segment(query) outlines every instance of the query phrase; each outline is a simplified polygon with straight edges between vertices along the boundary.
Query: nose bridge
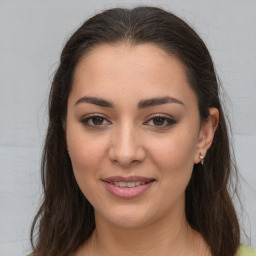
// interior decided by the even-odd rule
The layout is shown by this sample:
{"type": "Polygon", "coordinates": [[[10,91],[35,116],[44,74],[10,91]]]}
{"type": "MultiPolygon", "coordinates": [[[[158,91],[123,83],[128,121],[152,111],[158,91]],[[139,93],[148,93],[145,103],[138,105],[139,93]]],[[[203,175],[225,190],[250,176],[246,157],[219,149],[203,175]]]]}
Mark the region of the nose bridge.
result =
{"type": "Polygon", "coordinates": [[[112,138],[110,152],[110,156],[111,160],[118,162],[119,164],[124,166],[128,166],[132,163],[138,161],[143,161],[145,154],[142,141],[139,135],[139,131],[137,127],[131,122],[127,120],[117,125],[112,134],[112,138]]]}

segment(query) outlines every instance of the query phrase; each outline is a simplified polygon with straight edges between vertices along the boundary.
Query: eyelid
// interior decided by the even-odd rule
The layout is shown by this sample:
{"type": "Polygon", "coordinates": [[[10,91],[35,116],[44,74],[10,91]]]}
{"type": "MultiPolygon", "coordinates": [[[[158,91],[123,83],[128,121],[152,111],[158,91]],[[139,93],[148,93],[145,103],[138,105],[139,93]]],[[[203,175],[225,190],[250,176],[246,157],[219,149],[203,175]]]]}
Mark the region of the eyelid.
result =
{"type": "Polygon", "coordinates": [[[148,124],[147,123],[155,118],[159,117],[164,119],[164,120],[168,122],[168,124],[166,125],[161,126],[153,125],[149,125],[156,128],[166,128],[173,125],[173,124],[177,123],[177,122],[174,117],[170,116],[171,115],[161,114],[154,114],[150,116],[149,116],[147,120],[144,124],[148,124]]]}
{"type": "Polygon", "coordinates": [[[175,120],[176,119],[172,116],[168,114],[158,113],[154,113],[156,114],[152,114],[148,116],[147,115],[147,120],[149,120],[156,117],[160,117],[173,120],[174,122],[175,120]]]}
{"type": "MultiPolygon", "coordinates": [[[[153,127],[161,129],[162,128],[166,128],[173,125],[178,122],[172,117],[172,116],[164,114],[160,114],[158,113],[147,117],[147,121],[143,123],[143,125],[145,124],[153,127]],[[153,125],[147,124],[155,118],[157,118],[158,117],[163,118],[165,123],[167,122],[167,124],[161,126],[155,125],[153,125]]],[[[112,124],[106,116],[98,113],[94,113],[82,117],[80,121],[83,125],[88,127],[91,128],[101,128],[110,124],[112,124]],[[104,118],[103,122],[105,121],[109,124],[98,124],[100,125],[89,124],[89,120],[91,120],[96,117],[104,118]]]]}
{"type": "Polygon", "coordinates": [[[90,114],[82,117],[80,121],[80,122],[84,123],[82,124],[88,127],[95,128],[99,128],[103,126],[106,126],[106,124],[98,125],[92,125],[87,122],[93,118],[97,117],[101,117],[102,118],[110,124],[112,124],[108,119],[107,117],[101,114],[97,113],[92,113],[94,114],[90,114]]]}

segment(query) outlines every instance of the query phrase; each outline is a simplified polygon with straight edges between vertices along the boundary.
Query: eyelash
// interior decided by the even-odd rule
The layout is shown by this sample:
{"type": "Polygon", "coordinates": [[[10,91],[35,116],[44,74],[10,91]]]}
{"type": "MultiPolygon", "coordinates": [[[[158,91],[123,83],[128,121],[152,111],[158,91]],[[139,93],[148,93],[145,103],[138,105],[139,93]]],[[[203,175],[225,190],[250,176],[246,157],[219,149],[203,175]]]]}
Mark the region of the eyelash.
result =
{"type": "Polygon", "coordinates": [[[163,120],[161,121],[164,121],[165,125],[161,126],[153,125],[150,126],[154,126],[156,128],[163,128],[161,129],[169,127],[175,124],[176,122],[177,121],[172,118],[167,117],[159,114],[156,114],[147,121],[144,123],[149,123],[150,121],[154,122],[153,121],[157,119],[155,118],[159,118],[163,120]]]}
{"type": "MultiPolygon", "coordinates": [[[[92,115],[82,119],[81,121],[85,126],[93,128],[97,128],[101,126],[106,126],[104,125],[100,125],[90,124],[88,123],[94,119],[92,118],[102,118],[103,120],[107,120],[106,118],[98,114],[94,114],[96,115],[92,115]]],[[[109,121],[106,122],[110,123],[109,121]]]]}
{"type": "MultiPolygon", "coordinates": [[[[155,119],[158,118],[162,119],[163,122],[164,120],[165,125],[160,126],[154,125],[149,125],[152,126],[155,128],[159,128],[161,129],[166,128],[175,124],[176,122],[173,118],[169,118],[165,116],[158,114],[149,119],[143,124],[147,124],[151,121],[157,120],[155,119]]],[[[102,124],[96,125],[88,122],[93,122],[93,119],[96,118],[101,118],[101,120],[106,121],[111,124],[111,122],[109,121],[104,117],[98,114],[93,114],[95,115],[92,115],[82,119],[81,122],[86,126],[90,128],[99,128],[103,126],[105,126],[108,124],[102,124]]]]}

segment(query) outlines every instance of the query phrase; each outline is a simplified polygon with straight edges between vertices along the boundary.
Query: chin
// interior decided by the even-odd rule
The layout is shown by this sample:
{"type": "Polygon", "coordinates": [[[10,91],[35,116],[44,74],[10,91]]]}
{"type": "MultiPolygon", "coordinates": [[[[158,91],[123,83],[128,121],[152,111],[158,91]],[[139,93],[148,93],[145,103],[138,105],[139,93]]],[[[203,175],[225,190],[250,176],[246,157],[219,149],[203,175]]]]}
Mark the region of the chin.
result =
{"type": "Polygon", "coordinates": [[[146,219],[140,219],[132,217],[130,218],[119,218],[112,221],[112,224],[117,227],[127,229],[136,229],[141,228],[146,226],[151,222],[144,220],[146,219]]]}
{"type": "Polygon", "coordinates": [[[120,209],[119,211],[115,211],[115,212],[111,211],[102,215],[100,215],[96,213],[96,221],[101,221],[103,217],[105,222],[108,222],[110,226],[111,225],[122,228],[130,228],[130,229],[143,227],[147,225],[152,221],[153,221],[152,211],[145,211],[137,209],[137,211],[135,210],[129,209],[120,209]],[[149,212],[151,213],[151,216],[147,216],[149,212]]]}

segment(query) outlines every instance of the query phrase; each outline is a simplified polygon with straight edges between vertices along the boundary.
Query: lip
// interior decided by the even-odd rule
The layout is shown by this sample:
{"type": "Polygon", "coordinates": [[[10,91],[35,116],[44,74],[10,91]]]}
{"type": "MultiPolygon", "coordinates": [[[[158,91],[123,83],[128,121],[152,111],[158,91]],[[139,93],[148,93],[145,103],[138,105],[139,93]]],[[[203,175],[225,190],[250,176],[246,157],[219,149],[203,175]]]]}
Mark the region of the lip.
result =
{"type": "Polygon", "coordinates": [[[104,178],[103,181],[110,182],[133,182],[137,181],[141,182],[145,182],[145,183],[155,180],[154,178],[151,178],[139,176],[130,176],[126,177],[120,176],[110,176],[112,177],[104,178]]]}
{"type": "Polygon", "coordinates": [[[104,183],[107,190],[113,195],[120,198],[126,199],[130,199],[138,197],[149,189],[155,181],[155,180],[156,179],[139,176],[121,177],[123,176],[111,176],[113,177],[109,177],[102,180],[104,183]],[[111,183],[112,182],[135,182],[137,181],[144,182],[146,183],[135,187],[119,187],[111,183]]]}

